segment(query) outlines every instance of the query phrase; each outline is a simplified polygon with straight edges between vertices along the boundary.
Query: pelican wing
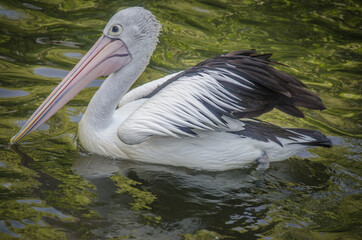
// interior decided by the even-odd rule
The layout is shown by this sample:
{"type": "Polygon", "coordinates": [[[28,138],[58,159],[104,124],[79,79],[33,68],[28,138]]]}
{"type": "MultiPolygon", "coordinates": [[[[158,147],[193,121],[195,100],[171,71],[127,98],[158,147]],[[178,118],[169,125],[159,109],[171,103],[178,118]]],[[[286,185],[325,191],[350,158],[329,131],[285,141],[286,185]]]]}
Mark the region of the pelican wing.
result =
{"type": "Polygon", "coordinates": [[[130,144],[140,143],[152,136],[169,136],[178,137],[184,135],[193,137],[198,135],[196,130],[221,130],[228,131],[228,119],[250,118],[258,116],[275,108],[297,117],[305,116],[297,107],[303,107],[313,109],[326,109],[319,97],[307,89],[305,85],[295,78],[273,68],[270,64],[278,64],[269,60],[270,54],[258,54],[254,50],[248,51],[239,51],[220,56],[204,61],[189,69],[179,73],[156,84],[145,93],[137,97],[149,99],[142,105],[122,123],[118,130],[118,135],[123,142],[130,144]]]}
{"type": "Polygon", "coordinates": [[[179,73],[175,73],[168,75],[159,79],[149,82],[131,90],[120,100],[117,107],[119,108],[130,102],[147,97],[148,96],[163,84],[172,78],[179,73]]]}

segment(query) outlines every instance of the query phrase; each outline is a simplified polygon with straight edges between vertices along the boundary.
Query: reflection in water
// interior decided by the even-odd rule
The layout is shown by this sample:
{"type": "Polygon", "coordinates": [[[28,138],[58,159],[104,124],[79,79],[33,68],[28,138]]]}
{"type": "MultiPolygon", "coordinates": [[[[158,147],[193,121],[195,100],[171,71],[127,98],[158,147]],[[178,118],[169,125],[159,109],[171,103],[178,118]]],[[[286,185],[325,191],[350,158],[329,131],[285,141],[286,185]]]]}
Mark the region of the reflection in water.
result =
{"type": "Polygon", "coordinates": [[[0,88],[0,98],[18,97],[25,96],[29,94],[28,92],[19,90],[13,90],[0,88]]]}
{"type": "Polygon", "coordinates": [[[80,59],[83,55],[79,53],[73,52],[66,52],[62,54],[66,56],[68,56],[66,57],[80,59]]]}
{"type": "MultiPolygon", "coordinates": [[[[299,199],[301,195],[314,193],[316,202],[319,197],[319,191],[328,187],[330,175],[330,170],[322,164],[312,162],[307,160],[291,159],[285,162],[273,164],[273,168],[266,172],[255,171],[255,166],[226,172],[202,172],[190,169],[140,163],[131,161],[110,159],[94,155],[84,155],[76,160],[73,165],[73,171],[94,184],[97,189],[97,205],[96,210],[107,223],[96,229],[96,234],[107,237],[126,236],[131,236],[137,239],[147,239],[147,235],[157,239],[179,236],[189,232],[194,232],[207,226],[209,230],[216,231],[226,236],[252,237],[252,233],[274,224],[278,224],[278,220],[271,216],[277,214],[280,203],[285,209],[291,207],[284,204],[284,199],[299,199]],[[112,181],[112,176],[123,175],[130,181],[138,182],[137,189],[151,193],[155,198],[148,207],[137,211],[132,211],[132,202],[141,200],[131,195],[114,195],[119,186],[112,181]],[[156,225],[150,224],[146,229],[142,222],[146,220],[156,221],[156,225]]],[[[283,222],[294,228],[312,224],[303,218],[286,216],[288,220],[283,222]]],[[[128,188],[127,184],[123,184],[120,188],[128,188]]]]}
{"type": "Polygon", "coordinates": [[[37,43],[41,44],[58,45],[67,47],[78,48],[77,43],[73,42],[65,41],[55,40],[51,40],[47,37],[40,37],[42,38],[37,38],[36,41],[37,43]]]}
{"type": "Polygon", "coordinates": [[[25,1],[2,0],[0,10],[0,239],[18,238],[35,239],[133,239],[212,239],[225,237],[231,239],[358,239],[361,234],[361,135],[361,64],[360,3],[356,1],[305,1],[289,3],[285,1],[137,1],[99,0],[25,1]],[[152,11],[164,26],[159,44],[149,66],[137,82],[136,86],[191,66],[207,58],[238,49],[254,49],[267,53],[274,53],[273,59],[289,66],[279,68],[300,79],[322,98],[328,109],[322,112],[305,111],[306,119],[296,119],[274,110],[261,118],[281,126],[316,129],[334,137],[335,146],[330,149],[315,149],[283,162],[271,164],[271,169],[257,173],[254,166],[227,172],[206,172],[103,158],[77,151],[77,124],[89,100],[103,80],[97,80],[48,121],[44,127],[26,138],[17,149],[10,150],[6,147],[10,138],[18,131],[19,127],[87,50],[99,36],[107,20],[119,9],[140,4],[152,11]]]}
{"type": "Polygon", "coordinates": [[[68,73],[68,71],[59,69],[45,67],[42,67],[38,68],[34,68],[34,73],[38,75],[45,76],[51,78],[49,77],[61,78],[61,79],[65,77],[68,73]]]}
{"type": "Polygon", "coordinates": [[[3,8],[0,4],[0,17],[5,17],[12,20],[19,20],[23,18],[26,18],[26,15],[24,13],[15,11],[14,10],[10,10],[3,8]]]}

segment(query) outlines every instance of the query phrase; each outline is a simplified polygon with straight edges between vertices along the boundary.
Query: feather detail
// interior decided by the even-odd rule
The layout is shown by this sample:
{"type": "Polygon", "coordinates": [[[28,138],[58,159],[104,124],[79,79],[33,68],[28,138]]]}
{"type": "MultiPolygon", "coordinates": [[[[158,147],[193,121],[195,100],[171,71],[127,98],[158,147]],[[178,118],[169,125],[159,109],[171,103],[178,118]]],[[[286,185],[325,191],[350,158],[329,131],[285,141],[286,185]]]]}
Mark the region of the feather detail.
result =
{"type": "Polygon", "coordinates": [[[253,50],[246,51],[237,51],[206,60],[189,69],[158,80],[154,83],[148,83],[143,92],[136,87],[133,94],[126,94],[125,99],[148,98],[145,103],[122,123],[118,130],[119,135],[125,143],[132,144],[141,143],[153,135],[166,136],[176,136],[183,135],[192,137],[197,136],[194,130],[217,130],[221,128],[228,128],[225,117],[236,119],[257,117],[276,108],[288,114],[298,117],[305,116],[297,107],[302,107],[321,110],[325,108],[320,98],[315,94],[306,88],[304,84],[297,79],[270,66],[280,63],[270,61],[271,54],[259,54],[253,50]]]}

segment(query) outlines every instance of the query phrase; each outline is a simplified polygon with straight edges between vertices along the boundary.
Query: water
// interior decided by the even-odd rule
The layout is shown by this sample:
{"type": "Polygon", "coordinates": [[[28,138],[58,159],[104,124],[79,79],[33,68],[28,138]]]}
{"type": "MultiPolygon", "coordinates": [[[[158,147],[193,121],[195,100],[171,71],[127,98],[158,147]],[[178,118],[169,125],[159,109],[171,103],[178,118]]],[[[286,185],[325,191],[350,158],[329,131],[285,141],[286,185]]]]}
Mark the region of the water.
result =
{"type": "Polygon", "coordinates": [[[214,1],[103,1],[97,0],[79,1],[26,1],[0,0],[0,239],[9,239],[356,239],[361,238],[361,135],[361,15],[362,7],[358,1],[214,1]],[[253,49],[274,53],[273,59],[289,66],[278,68],[299,78],[321,97],[328,109],[322,112],[305,110],[306,119],[296,119],[274,110],[260,118],[282,126],[317,129],[330,136],[336,145],[331,149],[314,149],[282,162],[271,164],[271,168],[264,172],[255,171],[255,165],[227,172],[208,172],[104,158],[84,152],[77,142],[77,125],[91,97],[104,79],[99,79],[90,85],[38,130],[29,135],[16,147],[8,148],[8,141],[61,79],[98,38],[108,19],[119,9],[132,6],[143,6],[152,11],[164,26],[159,44],[149,66],[135,86],[191,66],[207,58],[237,49],[253,49]]]}

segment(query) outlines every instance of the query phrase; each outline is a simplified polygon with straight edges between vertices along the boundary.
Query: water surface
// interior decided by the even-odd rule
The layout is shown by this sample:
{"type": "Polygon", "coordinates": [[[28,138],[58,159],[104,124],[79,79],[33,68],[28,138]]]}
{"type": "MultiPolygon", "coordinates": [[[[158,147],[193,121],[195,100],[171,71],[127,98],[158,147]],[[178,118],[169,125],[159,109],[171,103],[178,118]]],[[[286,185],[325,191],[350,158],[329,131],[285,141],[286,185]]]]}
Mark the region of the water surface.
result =
{"type": "Polygon", "coordinates": [[[118,1],[84,0],[24,1],[0,0],[0,234],[0,239],[313,239],[359,239],[362,233],[361,208],[361,45],[362,33],[361,14],[362,8],[359,1],[196,1],[118,1]],[[331,137],[336,146],[330,149],[314,149],[284,161],[271,164],[271,168],[264,172],[255,171],[255,165],[226,172],[209,172],[104,158],[84,152],[77,142],[77,125],[91,97],[103,80],[98,79],[79,94],[42,127],[28,136],[18,145],[10,149],[8,141],[49,93],[99,37],[106,22],[117,10],[133,6],[143,6],[152,11],[163,25],[160,41],[149,66],[134,86],[189,67],[207,58],[238,49],[255,49],[265,53],[274,53],[273,59],[287,65],[278,68],[299,78],[321,97],[328,109],[322,112],[305,110],[306,118],[297,119],[274,110],[260,118],[282,126],[316,129],[331,137]]]}

